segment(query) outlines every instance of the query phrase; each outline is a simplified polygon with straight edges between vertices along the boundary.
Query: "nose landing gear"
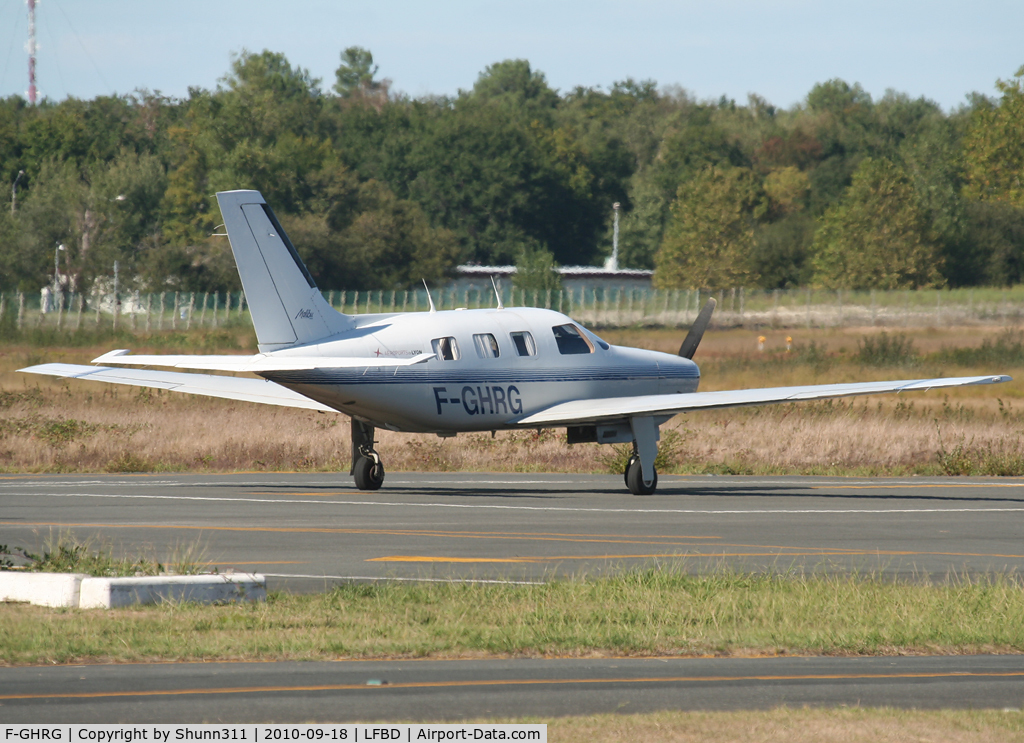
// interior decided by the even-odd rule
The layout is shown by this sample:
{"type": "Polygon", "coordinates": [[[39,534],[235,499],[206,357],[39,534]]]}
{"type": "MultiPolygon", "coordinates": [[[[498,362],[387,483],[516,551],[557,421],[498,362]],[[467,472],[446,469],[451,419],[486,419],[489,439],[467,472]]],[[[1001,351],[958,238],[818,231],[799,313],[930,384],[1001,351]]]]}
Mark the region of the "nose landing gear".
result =
{"type": "Polygon", "coordinates": [[[651,416],[637,416],[630,418],[630,425],[633,435],[633,452],[627,464],[624,474],[625,483],[630,492],[636,495],[651,495],[656,491],[658,478],[654,465],[658,450],[658,427],[651,416]]]}

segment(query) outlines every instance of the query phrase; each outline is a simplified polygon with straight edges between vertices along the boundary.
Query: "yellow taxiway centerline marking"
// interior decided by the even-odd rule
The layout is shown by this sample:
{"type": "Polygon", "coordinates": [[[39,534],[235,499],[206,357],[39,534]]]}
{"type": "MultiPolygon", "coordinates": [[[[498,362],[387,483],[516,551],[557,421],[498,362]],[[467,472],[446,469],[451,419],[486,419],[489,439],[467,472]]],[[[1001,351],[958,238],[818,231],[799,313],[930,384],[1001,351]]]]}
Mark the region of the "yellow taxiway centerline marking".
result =
{"type": "Polygon", "coordinates": [[[581,560],[605,560],[683,558],[772,557],[778,558],[795,557],[861,557],[934,556],[963,557],[980,557],[1014,559],[1024,559],[1024,555],[989,554],[982,553],[928,552],[868,550],[854,552],[839,552],[826,549],[817,550],[769,552],[700,552],[633,554],[587,555],[536,556],[521,556],[514,558],[491,558],[487,557],[473,558],[441,556],[395,555],[367,559],[366,562],[403,562],[498,563],[530,563],[581,560]]]}
{"type": "Polygon", "coordinates": [[[876,485],[811,485],[809,489],[822,490],[865,489],[876,489],[880,490],[895,489],[914,489],[937,488],[953,489],[972,488],[1024,488],[1024,483],[951,483],[947,484],[937,483],[903,484],[895,484],[881,483],[876,485]]]}
{"type": "Polygon", "coordinates": [[[690,676],[670,677],[551,679],[498,679],[393,683],[377,686],[362,684],[329,684],[325,685],[232,687],[209,689],[130,690],[103,692],[74,692],[43,694],[14,694],[0,695],[0,700],[39,699],[89,699],[109,697],[131,697],[300,692],[372,690],[376,693],[390,689],[444,688],[499,686],[598,684],[698,683],[719,682],[865,680],[966,678],[1011,678],[1024,676],[1024,671],[988,672],[817,674],[728,676],[690,676]]]}

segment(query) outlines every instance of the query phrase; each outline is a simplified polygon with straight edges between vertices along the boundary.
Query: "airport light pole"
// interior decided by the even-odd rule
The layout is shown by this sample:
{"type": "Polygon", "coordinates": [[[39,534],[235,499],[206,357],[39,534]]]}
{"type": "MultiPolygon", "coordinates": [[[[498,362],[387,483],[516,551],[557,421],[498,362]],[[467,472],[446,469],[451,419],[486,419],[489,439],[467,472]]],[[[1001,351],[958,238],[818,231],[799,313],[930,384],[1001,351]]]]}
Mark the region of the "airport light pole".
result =
{"type": "Polygon", "coordinates": [[[12,185],[12,194],[11,213],[14,217],[16,210],[16,189],[19,182],[26,173],[20,169],[12,185]]]}
{"type": "Polygon", "coordinates": [[[605,262],[605,270],[610,271],[618,271],[618,247],[619,225],[619,219],[620,203],[616,201],[613,205],[614,220],[613,227],[613,251],[611,257],[605,262]]]}
{"type": "Polygon", "coordinates": [[[55,249],[55,264],[54,287],[54,297],[60,289],[59,264],[59,253],[66,251],[65,245],[61,243],[58,243],[55,249]]]}

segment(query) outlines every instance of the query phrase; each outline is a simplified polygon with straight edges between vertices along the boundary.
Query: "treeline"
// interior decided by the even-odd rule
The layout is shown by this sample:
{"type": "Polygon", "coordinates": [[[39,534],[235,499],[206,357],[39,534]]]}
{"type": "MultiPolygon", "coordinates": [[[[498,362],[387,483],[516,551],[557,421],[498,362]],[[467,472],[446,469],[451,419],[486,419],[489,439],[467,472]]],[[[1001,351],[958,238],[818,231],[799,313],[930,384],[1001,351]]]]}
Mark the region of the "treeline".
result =
{"type": "Polygon", "coordinates": [[[814,86],[802,103],[784,111],[751,94],[746,103],[697,101],[684,91],[628,79],[605,90],[580,87],[561,94],[524,60],[502,61],[483,70],[473,88],[456,96],[414,99],[391,93],[367,50],[345,49],[331,89],[277,52],[241,53],[214,91],[194,87],[182,101],[147,92],[28,106],[19,96],[0,100],[0,171],[15,196],[11,209],[0,210],[0,289],[34,291],[54,280],[54,260],[75,291],[87,290],[119,261],[121,286],[149,290],[221,291],[239,288],[213,193],[225,189],[258,188],[274,208],[321,287],[338,289],[405,289],[419,279],[441,280],[460,262],[521,265],[598,264],[611,252],[612,203],[621,202],[620,267],[654,268],[659,287],[888,288],[1016,284],[1024,273],[1024,69],[998,85],[998,98],[973,93],[963,107],[947,113],[930,100],[889,92],[877,102],[857,85],[834,79],[814,86]]]}

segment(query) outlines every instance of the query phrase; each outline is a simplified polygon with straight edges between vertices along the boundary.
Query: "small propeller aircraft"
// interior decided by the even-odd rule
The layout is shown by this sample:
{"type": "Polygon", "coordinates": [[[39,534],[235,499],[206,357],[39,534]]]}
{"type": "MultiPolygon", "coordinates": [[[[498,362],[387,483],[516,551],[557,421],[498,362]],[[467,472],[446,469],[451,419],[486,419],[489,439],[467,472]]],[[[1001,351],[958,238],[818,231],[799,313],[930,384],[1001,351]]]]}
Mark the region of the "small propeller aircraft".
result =
{"type": "Polygon", "coordinates": [[[680,412],[1003,382],[1008,376],[985,376],[697,392],[701,372],[692,360],[716,305],[713,298],[703,307],[676,355],[611,345],[564,314],[546,309],[502,307],[500,297],[494,309],[436,311],[431,299],[429,312],[346,315],[328,305],[271,209],[258,191],[240,190],[216,194],[257,335],[259,352],[254,355],[133,355],[127,350],[114,350],[95,359],[92,366],[51,363],[24,368],[22,372],[170,390],[208,396],[343,413],[351,417],[352,463],[350,472],[359,490],[378,490],[384,481],[384,466],[375,446],[376,428],[451,436],[464,432],[565,426],[569,443],[631,443],[634,451],[624,471],[626,487],[635,495],[653,494],[658,484],[655,466],[660,426],[680,412]],[[258,378],[122,367],[160,367],[255,374],[258,378]]]}

